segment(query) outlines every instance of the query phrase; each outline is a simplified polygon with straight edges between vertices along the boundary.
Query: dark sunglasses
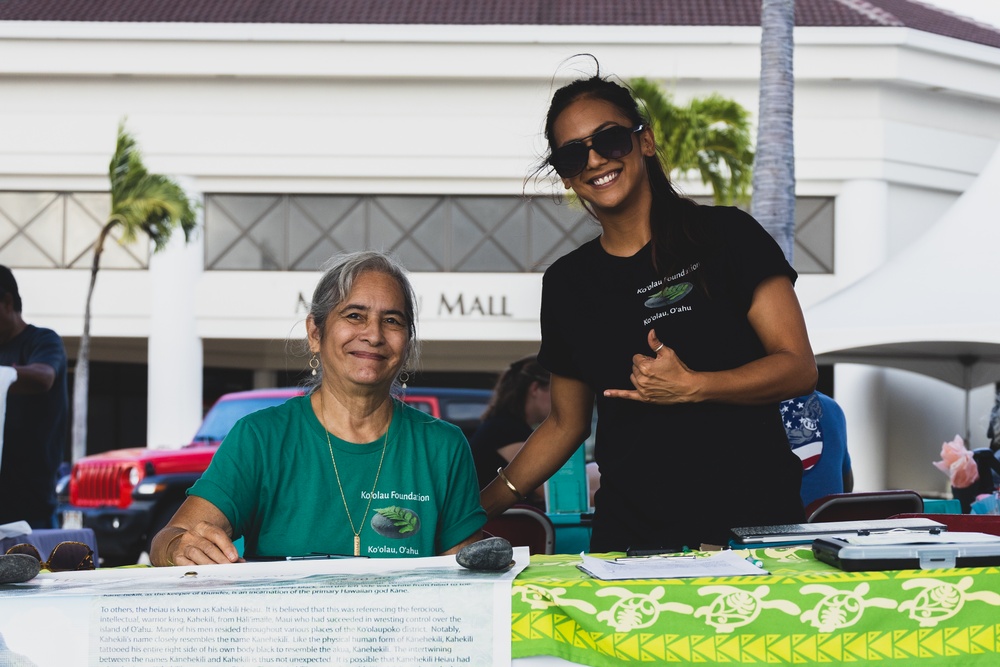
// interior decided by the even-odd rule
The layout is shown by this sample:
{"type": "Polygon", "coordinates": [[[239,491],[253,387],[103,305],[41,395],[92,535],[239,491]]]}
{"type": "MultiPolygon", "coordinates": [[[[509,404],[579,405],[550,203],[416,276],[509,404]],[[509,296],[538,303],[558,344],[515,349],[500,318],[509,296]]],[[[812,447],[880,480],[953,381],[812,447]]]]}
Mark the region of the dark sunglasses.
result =
{"type": "Polygon", "coordinates": [[[72,541],[58,543],[52,550],[48,560],[43,560],[38,550],[34,545],[27,543],[18,544],[10,547],[5,554],[22,554],[34,557],[41,563],[41,568],[52,572],[65,571],[90,570],[95,569],[92,550],[86,543],[72,541]]]}
{"type": "Polygon", "coordinates": [[[645,126],[641,124],[633,128],[616,125],[608,127],[580,140],[572,141],[552,151],[548,161],[561,178],[571,178],[581,173],[587,166],[590,150],[593,150],[606,159],[619,159],[631,153],[633,149],[632,135],[643,130],[645,126]],[[585,143],[589,139],[589,145],[585,143]]]}

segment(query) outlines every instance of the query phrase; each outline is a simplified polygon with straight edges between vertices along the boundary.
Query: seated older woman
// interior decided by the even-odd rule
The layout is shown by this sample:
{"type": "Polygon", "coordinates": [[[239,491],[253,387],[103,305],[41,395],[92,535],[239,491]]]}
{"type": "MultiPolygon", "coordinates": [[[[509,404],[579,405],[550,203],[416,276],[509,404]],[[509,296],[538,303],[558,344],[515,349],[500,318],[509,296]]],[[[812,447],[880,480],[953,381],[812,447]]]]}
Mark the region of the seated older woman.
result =
{"type": "Polygon", "coordinates": [[[233,539],[244,536],[246,558],[296,556],[316,553],[379,557],[415,557],[454,553],[480,538],[486,515],[479,504],[478,485],[469,447],[460,429],[416,410],[391,397],[390,390],[416,349],[413,290],[403,270],[393,259],[376,252],[360,252],[336,258],[317,286],[306,324],[316,383],[310,394],[247,416],[235,425],[175,516],[153,541],[151,560],[156,566],[239,562],[233,539]]]}

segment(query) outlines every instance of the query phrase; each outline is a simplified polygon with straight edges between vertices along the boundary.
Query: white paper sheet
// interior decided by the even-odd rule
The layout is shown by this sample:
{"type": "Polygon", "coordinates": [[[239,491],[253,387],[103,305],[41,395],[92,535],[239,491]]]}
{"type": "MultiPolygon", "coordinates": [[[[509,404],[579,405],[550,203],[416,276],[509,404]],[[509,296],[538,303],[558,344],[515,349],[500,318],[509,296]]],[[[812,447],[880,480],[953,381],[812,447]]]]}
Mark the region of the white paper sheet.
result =
{"type": "Polygon", "coordinates": [[[611,560],[598,559],[581,553],[582,563],[578,565],[579,569],[600,580],[654,579],[758,575],[769,574],[763,568],[747,559],[745,552],[727,550],[714,553],[708,556],[660,556],[611,560]]]}
{"type": "MultiPolygon", "coordinates": [[[[526,546],[514,549],[515,566],[500,573],[470,571],[458,565],[454,556],[411,559],[358,559],[256,563],[158,568],[111,568],[85,572],[44,573],[25,583],[0,587],[0,632],[9,650],[40,666],[87,667],[100,663],[167,664],[370,664],[414,667],[442,663],[479,665],[510,664],[511,581],[530,562],[526,546]],[[40,641],[39,627],[51,628],[60,641],[40,641]]],[[[7,658],[0,647],[0,665],[7,658]]]]}

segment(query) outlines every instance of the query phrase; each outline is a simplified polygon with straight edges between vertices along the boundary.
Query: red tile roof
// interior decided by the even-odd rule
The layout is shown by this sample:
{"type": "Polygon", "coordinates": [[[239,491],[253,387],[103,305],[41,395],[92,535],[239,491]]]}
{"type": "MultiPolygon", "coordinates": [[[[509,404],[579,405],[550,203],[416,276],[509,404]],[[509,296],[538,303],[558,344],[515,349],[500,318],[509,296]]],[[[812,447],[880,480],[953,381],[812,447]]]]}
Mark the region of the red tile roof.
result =
{"type": "MultiPolygon", "coordinates": [[[[759,26],[761,0],[0,0],[0,20],[137,22],[248,23],[514,25],[664,25],[687,26],[759,26]]],[[[861,27],[900,26],[1000,48],[1000,31],[914,0],[796,0],[796,26],[861,27]]]]}

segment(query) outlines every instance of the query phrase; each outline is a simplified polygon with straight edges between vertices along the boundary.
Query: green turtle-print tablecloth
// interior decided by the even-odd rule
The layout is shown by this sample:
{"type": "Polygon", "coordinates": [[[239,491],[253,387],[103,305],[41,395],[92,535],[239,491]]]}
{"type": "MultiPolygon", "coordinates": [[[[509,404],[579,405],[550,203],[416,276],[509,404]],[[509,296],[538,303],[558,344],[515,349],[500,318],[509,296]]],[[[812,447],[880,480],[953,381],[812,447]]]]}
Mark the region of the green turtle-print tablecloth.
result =
{"type": "Polygon", "coordinates": [[[943,665],[959,667],[1000,666],[1000,567],[846,573],[815,560],[809,546],[750,550],[744,553],[762,561],[769,575],[719,578],[607,581],[592,579],[576,567],[581,558],[574,555],[531,556],[530,566],[515,579],[512,590],[512,657],[549,655],[596,667],[636,663],[792,665],[833,664],[929,667],[943,665]]]}

